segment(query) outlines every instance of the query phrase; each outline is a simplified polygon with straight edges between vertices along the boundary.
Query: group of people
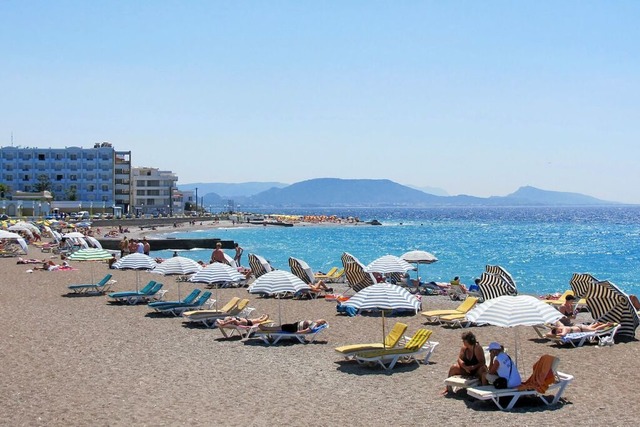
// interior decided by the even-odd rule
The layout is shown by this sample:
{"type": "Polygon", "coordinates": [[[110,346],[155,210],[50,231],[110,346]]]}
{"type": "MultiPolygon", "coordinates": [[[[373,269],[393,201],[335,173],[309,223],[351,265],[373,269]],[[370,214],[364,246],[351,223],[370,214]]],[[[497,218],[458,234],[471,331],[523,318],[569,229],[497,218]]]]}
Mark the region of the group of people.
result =
{"type": "MultiPolygon", "coordinates": [[[[491,342],[488,347],[490,358],[488,365],[486,360],[484,350],[472,332],[466,332],[462,334],[462,346],[455,364],[450,367],[448,375],[450,376],[459,375],[478,378],[482,385],[495,384],[498,378],[503,378],[506,383],[505,386],[510,388],[519,386],[522,381],[518,370],[510,356],[504,352],[504,348],[499,342],[491,342]]],[[[451,388],[448,385],[443,394],[451,393],[451,388]]]]}
{"type": "Polygon", "coordinates": [[[149,256],[151,248],[150,244],[145,236],[142,240],[131,239],[127,239],[125,235],[120,243],[119,242],[120,256],[121,258],[129,254],[136,253],[142,253],[149,256]]]}

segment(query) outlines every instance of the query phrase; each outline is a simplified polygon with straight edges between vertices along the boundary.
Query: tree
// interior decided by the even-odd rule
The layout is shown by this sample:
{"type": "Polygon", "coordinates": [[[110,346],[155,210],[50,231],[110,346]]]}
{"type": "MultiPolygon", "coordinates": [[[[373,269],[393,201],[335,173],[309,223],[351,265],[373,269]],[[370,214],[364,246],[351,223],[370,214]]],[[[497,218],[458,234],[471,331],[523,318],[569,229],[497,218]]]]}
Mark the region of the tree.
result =
{"type": "Polygon", "coordinates": [[[10,191],[10,190],[9,186],[3,183],[0,183],[0,198],[4,199],[10,191]]]}
{"type": "Polygon", "coordinates": [[[187,211],[191,211],[193,207],[193,204],[190,202],[185,202],[185,205],[184,210],[187,211]]]}
{"type": "Polygon", "coordinates": [[[50,181],[48,176],[44,174],[42,174],[37,177],[37,183],[35,183],[35,191],[38,192],[51,191],[51,181],[50,181]]]}

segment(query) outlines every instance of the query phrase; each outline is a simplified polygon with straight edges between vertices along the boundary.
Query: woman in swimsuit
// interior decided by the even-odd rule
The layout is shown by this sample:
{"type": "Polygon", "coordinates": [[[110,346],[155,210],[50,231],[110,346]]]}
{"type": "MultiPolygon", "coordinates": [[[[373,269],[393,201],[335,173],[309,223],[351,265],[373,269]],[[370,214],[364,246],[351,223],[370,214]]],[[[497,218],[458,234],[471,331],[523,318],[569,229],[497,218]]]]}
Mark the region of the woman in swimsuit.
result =
{"type": "Polygon", "coordinates": [[[615,324],[611,323],[596,322],[588,326],[584,324],[572,326],[559,326],[552,328],[550,332],[550,336],[555,337],[561,337],[565,336],[570,333],[587,332],[594,332],[610,328],[615,324]]]}
{"type": "Polygon", "coordinates": [[[278,325],[260,325],[258,329],[265,331],[295,333],[309,333],[313,331],[317,327],[327,323],[327,321],[323,319],[318,319],[314,321],[309,320],[305,320],[293,323],[278,325]]]}
{"type": "Polygon", "coordinates": [[[248,319],[250,318],[234,317],[230,316],[223,319],[218,319],[215,324],[219,327],[223,327],[231,325],[238,326],[247,326],[249,327],[258,324],[260,324],[268,320],[269,316],[266,314],[258,318],[248,319]]]}
{"type": "MultiPolygon", "coordinates": [[[[483,349],[476,339],[475,335],[471,332],[466,332],[462,334],[462,345],[456,364],[452,365],[449,370],[448,377],[458,375],[475,377],[481,379],[487,371],[486,362],[483,349]]],[[[451,393],[451,389],[448,387],[444,390],[443,394],[451,393]]]]}

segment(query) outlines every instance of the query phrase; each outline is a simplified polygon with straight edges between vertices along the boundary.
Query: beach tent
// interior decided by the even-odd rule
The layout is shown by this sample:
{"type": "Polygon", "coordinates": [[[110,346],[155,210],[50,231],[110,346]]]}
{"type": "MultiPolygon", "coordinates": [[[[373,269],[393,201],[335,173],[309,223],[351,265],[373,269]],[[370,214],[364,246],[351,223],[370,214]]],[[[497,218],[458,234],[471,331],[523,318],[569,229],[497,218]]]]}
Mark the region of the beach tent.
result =
{"type": "Polygon", "coordinates": [[[366,271],[364,265],[356,258],[352,255],[346,252],[344,252],[341,257],[342,262],[348,284],[356,292],[357,292],[369,286],[376,284],[376,280],[374,276],[366,271]]]}

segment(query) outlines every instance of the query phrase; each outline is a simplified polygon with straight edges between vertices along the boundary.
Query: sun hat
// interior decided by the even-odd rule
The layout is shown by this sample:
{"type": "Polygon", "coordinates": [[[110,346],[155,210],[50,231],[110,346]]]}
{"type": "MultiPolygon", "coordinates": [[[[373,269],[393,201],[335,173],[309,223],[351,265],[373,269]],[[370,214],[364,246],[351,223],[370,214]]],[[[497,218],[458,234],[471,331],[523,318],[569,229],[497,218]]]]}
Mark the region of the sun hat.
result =
{"type": "Polygon", "coordinates": [[[488,347],[489,352],[490,351],[495,350],[501,350],[502,348],[501,344],[500,344],[497,342],[491,342],[488,347]]]}

